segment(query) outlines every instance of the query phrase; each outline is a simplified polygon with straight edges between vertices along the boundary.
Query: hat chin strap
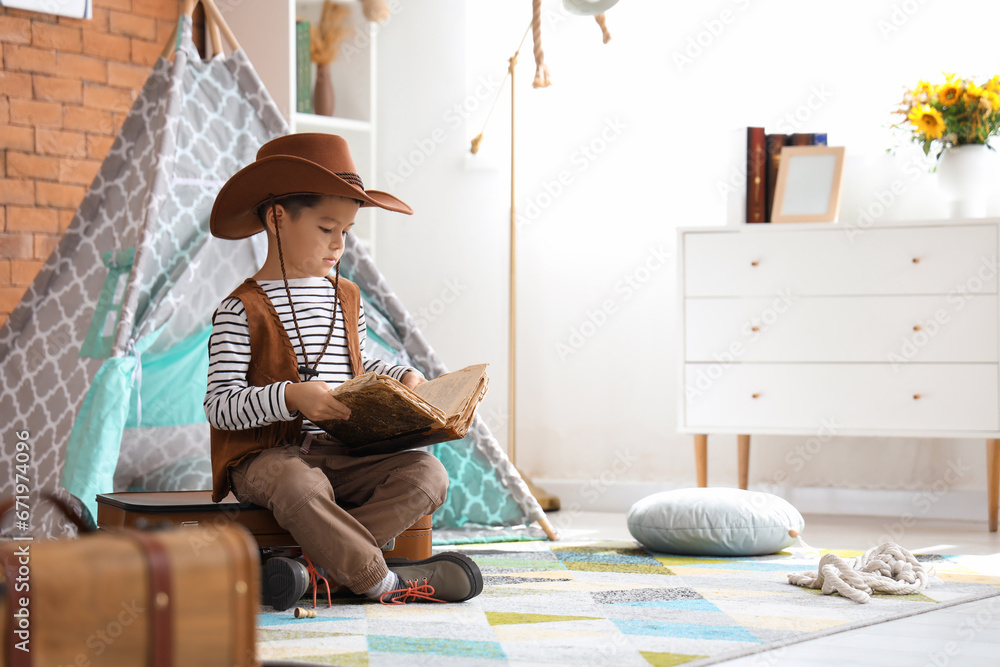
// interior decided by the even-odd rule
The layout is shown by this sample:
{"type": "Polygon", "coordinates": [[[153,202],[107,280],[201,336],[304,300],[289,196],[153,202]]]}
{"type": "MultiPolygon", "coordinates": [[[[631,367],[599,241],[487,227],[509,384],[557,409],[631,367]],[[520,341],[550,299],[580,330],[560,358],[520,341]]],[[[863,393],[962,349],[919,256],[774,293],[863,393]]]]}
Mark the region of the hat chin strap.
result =
{"type": "Polygon", "coordinates": [[[306,349],[299,325],[287,277],[284,261],[279,229],[280,215],[276,206],[276,197],[271,193],[269,200],[271,207],[271,211],[274,216],[275,234],[283,283],[291,312],[295,329],[300,346],[303,362],[297,369],[301,377],[305,377],[307,381],[319,375],[318,366],[328,347],[336,325],[337,313],[339,305],[339,292],[340,260],[337,261],[336,266],[334,305],[330,328],[322,350],[310,369],[306,349]]]}

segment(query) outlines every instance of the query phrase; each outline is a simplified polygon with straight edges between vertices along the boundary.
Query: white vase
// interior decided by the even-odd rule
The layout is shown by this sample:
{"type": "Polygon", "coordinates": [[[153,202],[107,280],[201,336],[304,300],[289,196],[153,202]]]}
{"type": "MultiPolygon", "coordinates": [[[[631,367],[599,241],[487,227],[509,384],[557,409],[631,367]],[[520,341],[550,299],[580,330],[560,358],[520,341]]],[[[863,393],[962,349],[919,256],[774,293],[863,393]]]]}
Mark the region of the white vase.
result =
{"type": "Polygon", "coordinates": [[[985,217],[988,199],[992,193],[995,178],[994,171],[996,159],[994,152],[985,145],[970,144],[948,148],[940,157],[937,168],[939,182],[949,201],[949,210],[952,218],[968,218],[985,217]]]}

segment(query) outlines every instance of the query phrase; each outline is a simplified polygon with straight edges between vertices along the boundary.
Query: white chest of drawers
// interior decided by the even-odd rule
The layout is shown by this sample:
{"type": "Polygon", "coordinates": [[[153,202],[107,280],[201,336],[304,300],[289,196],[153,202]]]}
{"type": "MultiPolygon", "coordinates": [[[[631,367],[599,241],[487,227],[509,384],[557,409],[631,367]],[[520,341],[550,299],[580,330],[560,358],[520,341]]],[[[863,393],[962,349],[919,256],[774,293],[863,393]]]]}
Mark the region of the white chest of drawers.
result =
{"type": "Polygon", "coordinates": [[[804,223],[680,229],[678,249],[682,343],[679,431],[695,435],[699,485],[707,484],[707,433],[739,433],[740,486],[746,488],[751,433],[814,435],[831,422],[837,425],[837,435],[981,438],[987,439],[989,529],[997,530],[997,500],[1000,483],[1000,297],[997,268],[1000,220],[890,224],[863,229],[835,224],[804,223]]]}

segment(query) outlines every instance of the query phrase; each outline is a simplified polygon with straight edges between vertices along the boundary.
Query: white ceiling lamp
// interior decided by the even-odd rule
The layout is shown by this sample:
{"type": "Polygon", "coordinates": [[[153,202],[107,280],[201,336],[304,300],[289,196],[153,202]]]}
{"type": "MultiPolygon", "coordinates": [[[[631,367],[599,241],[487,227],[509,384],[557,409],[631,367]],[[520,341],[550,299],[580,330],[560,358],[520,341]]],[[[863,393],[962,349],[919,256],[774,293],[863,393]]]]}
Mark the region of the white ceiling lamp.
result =
{"type": "Polygon", "coordinates": [[[563,0],[563,5],[566,10],[571,13],[583,16],[595,16],[604,12],[617,4],[618,0],[563,0]]]}

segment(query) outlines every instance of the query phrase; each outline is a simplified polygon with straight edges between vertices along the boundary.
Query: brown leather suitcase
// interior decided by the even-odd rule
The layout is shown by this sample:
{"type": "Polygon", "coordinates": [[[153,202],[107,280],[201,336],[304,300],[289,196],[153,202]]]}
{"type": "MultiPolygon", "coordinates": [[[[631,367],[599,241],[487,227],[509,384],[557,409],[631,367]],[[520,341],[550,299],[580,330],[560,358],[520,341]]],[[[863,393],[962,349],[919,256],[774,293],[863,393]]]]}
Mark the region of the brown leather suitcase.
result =
{"type": "Polygon", "coordinates": [[[258,547],[244,527],[234,521],[225,525],[154,531],[126,531],[85,534],[76,539],[52,541],[11,541],[0,544],[5,594],[0,605],[4,662],[11,667],[60,665],[181,666],[255,665],[255,624],[259,600],[260,570],[258,547]]]}
{"type": "MultiPolygon", "coordinates": [[[[97,495],[98,510],[97,523],[101,529],[113,529],[170,525],[211,527],[236,522],[248,529],[260,547],[293,547],[298,545],[291,535],[278,524],[269,510],[249,503],[240,503],[231,493],[220,503],[212,503],[210,491],[182,491],[178,492],[126,492],[97,495]]],[[[428,515],[418,520],[414,525],[395,538],[394,550],[384,552],[385,558],[407,558],[413,560],[429,558],[432,554],[432,516],[428,515]]]]}
{"type": "Polygon", "coordinates": [[[409,528],[395,538],[395,544],[392,550],[384,551],[383,554],[386,559],[395,558],[404,558],[412,560],[420,560],[428,558],[432,555],[432,515],[426,515],[420,519],[409,528]]]}
{"type": "Polygon", "coordinates": [[[198,491],[152,492],[123,492],[97,495],[98,510],[97,525],[103,529],[113,529],[170,525],[212,527],[237,523],[247,528],[261,548],[270,547],[295,546],[296,542],[288,532],[278,524],[268,509],[249,503],[241,503],[231,493],[219,503],[212,502],[210,490],[198,491]]]}

